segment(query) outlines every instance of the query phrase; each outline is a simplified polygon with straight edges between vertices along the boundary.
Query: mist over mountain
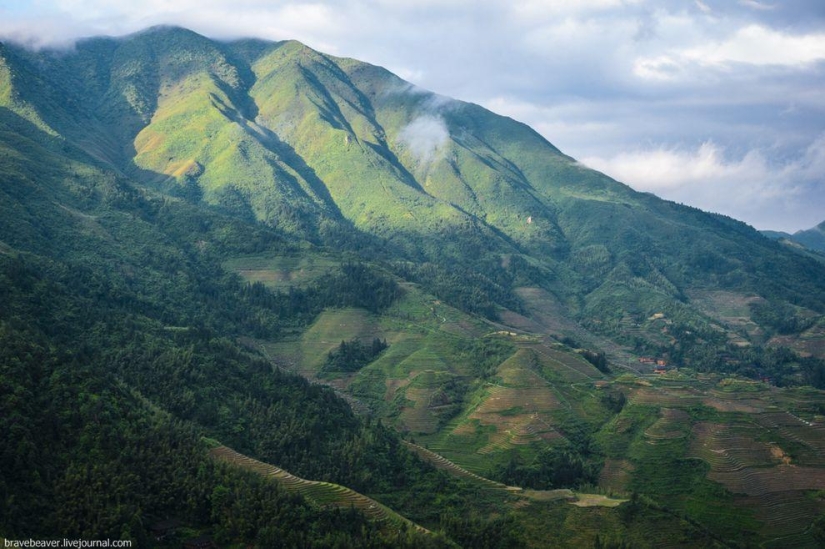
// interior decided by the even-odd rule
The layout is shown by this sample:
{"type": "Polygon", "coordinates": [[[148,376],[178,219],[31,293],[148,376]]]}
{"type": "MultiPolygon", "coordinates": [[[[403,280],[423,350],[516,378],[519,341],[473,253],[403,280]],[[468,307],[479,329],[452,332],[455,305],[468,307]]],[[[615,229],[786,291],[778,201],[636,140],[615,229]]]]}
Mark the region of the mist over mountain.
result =
{"type": "MultiPolygon", "coordinates": [[[[3,398],[0,431],[4,440],[0,536],[56,535],[134,537],[152,545],[149,524],[172,517],[224,543],[347,546],[374,539],[376,546],[480,546],[541,546],[550,534],[559,546],[621,546],[675,539],[673,546],[716,546],[774,541],[773,528],[804,546],[815,546],[823,530],[825,369],[825,263],[773,241],[742,222],[636,192],[567,156],[528,126],[475,105],[421,90],[382,68],[317,52],[295,41],[214,41],[185,29],[159,26],[125,38],[89,38],[68,51],[31,50],[0,43],[0,245],[2,368],[3,398]],[[281,467],[279,488],[224,461],[261,473],[264,462],[281,467]],[[767,520],[764,515],[782,497],[799,515],[767,520]],[[292,534],[267,522],[267,516],[301,516],[292,534]],[[369,518],[373,503],[354,489],[400,513],[369,518]],[[752,445],[752,459],[730,452],[736,436],[752,445]],[[567,500],[604,502],[597,516],[567,500]],[[701,466],[670,487],[667,480],[698,460],[701,466]],[[102,503],[91,504],[81,495],[92,484],[102,503]],[[120,496],[105,495],[103,484],[117,485],[120,496]],[[658,520],[664,524],[659,538],[648,537],[658,520]],[[611,536],[596,535],[602,518],[611,536]],[[246,462],[223,445],[252,456],[246,462]],[[730,471],[712,456],[725,454],[730,471]]],[[[791,237],[816,250],[823,226],[791,237]]]]}

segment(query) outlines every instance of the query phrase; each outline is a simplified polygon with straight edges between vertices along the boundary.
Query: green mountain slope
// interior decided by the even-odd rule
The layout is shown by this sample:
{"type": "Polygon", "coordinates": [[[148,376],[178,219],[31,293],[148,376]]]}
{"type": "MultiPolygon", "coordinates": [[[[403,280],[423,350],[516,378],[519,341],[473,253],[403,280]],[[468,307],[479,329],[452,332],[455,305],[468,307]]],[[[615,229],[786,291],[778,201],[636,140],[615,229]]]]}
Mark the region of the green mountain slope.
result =
{"type": "Polygon", "coordinates": [[[322,54],[296,42],[213,41],[183,28],[154,28],[129,37],[81,40],[72,51],[33,51],[0,43],[0,439],[8,442],[0,455],[0,535],[148,538],[148,523],[173,516],[226,544],[266,545],[283,534],[265,516],[303,516],[289,544],[306,546],[353,546],[373,539],[376,546],[586,546],[624,541],[634,546],[714,547],[733,544],[816,546],[821,536],[825,359],[825,264],[764,237],[743,223],[645,195],[579,164],[523,123],[416,88],[377,66],[322,54]],[[217,439],[260,462],[275,463],[302,477],[352,488],[435,533],[396,530],[392,539],[358,510],[335,512],[207,460],[203,436],[217,439]],[[617,498],[581,497],[575,506],[549,495],[573,488],[617,498]],[[401,435],[413,437],[428,461],[450,465],[437,472],[408,450],[401,435]],[[475,475],[525,489],[523,498],[478,482],[475,475]],[[156,475],[149,472],[154,454],[165,460],[156,475]],[[100,504],[82,496],[94,485],[100,504]]]}
{"type": "MultiPolygon", "coordinates": [[[[24,102],[7,101],[10,109],[39,122],[99,158],[117,142],[123,153],[118,170],[177,195],[215,205],[316,241],[335,232],[366,233],[380,238],[402,257],[466,263],[468,257],[498,261],[503,253],[527,256],[548,272],[534,282],[573,302],[570,314],[587,314],[604,303],[597,290],[630,285],[648,301],[658,301],[657,295],[684,300],[690,289],[712,286],[734,287],[823,310],[825,299],[818,285],[819,267],[775,246],[744,225],[640,194],[574,162],[525,125],[475,106],[418,90],[384,70],[358,61],[329,57],[297,43],[241,42],[220,44],[179,28],[158,28],[124,39],[82,41],[72,55],[41,55],[36,64],[29,53],[15,53],[19,75],[11,85],[24,102]],[[772,283],[779,271],[786,276],[782,286],[772,283]]],[[[502,276],[501,269],[491,266],[489,276],[502,276]]]]}

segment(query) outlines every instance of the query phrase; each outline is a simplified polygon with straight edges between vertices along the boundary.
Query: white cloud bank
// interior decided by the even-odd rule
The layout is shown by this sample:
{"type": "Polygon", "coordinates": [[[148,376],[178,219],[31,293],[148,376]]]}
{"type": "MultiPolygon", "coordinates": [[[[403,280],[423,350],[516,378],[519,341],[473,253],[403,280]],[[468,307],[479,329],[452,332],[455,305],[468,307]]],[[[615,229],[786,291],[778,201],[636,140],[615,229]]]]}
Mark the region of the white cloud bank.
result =
{"type": "Polygon", "coordinates": [[[724,149],[708,140],[694,150],[661,147],[620,153],[610,158],[589,157],[581,160],[583,164],[603,172],[641,191],[653,192],[659,196],[737,218],[746,219],[759,228],[770,228],[792,232],[801,227],[812,227],[825,218],[825,134],[821,134],[799,157],[777,164],[771,163],[764,151],[752,150],[738,158],[729,158],[724,149]],[[789,212],[796,212],[792,220],[788,220],[789,212]]]}
{"type": "Polygon", "coordinates": [[[803,68],[825,59],[825,32],[802,34],[790,34],[765,27],[761,25],[752,24],[738,29],[733,34],[722,40],[711,41],[691,47],[673,49],[667,53],[653,56],[641,56],[634,61],[634,72],[638,77],[649,79],[671,80],[677,77],[696,77],[690,69],[694,67],[707,67],[721,69],[729,69],[733,64],[803,68]]]}

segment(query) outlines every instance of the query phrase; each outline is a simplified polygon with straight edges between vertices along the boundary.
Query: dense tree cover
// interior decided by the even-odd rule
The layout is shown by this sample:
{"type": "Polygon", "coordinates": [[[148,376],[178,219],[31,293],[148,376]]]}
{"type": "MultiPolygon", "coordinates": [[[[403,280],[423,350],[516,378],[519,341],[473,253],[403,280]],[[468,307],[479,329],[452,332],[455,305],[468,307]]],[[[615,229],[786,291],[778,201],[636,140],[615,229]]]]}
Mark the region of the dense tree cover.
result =
{"type": "Polygon", "coordinates": [[[816,321],[816,317],[812,316],[804,317],[797,312],[796,308],[786,302],[771,301],[769,302],[755,302],[750,304],[752,318],[755,322],[768,329],[780,334],[789,334],[802,332],[813,325],[816,321]]]}
{"type": "Polygon", "coordinates": [[[141,394],[127,386],[112,372],[103,372],[93,359],[57,352],[37,342],[37,335],[14,329],[4,320],[0,324],[0,383],[3,389],[0,404],[0,435],[4,441],[0,454],[0,528],[8,538],[56,536],[89,539],[130,539],[142,548],[154,545],[148,531],[154,521],[174,516],[187,526],[209,532],[219,542],[250,542],[262,547],[396,547],[443,546],[443,541],[408,532],[401,535],[383,530],[356,512],[315,507],[297,495],[284,493],[275,483],[211,460],[196,428],[152,407],[141,394]]]}
{"type": "Polygon", "coordinates": [[[612,372],[607,361],[606,354],[602,351],[592,351],[587,349],[581,350],[581,355],[596,368],[603,373],[608,374],[612,372]]]}
{"type": "Polygon", "coordinates": [[[593,544],[593,549],[632,549],[633,545],[629,542],[623,540],[605,539],[602,538],[601,535],[597,534],[593,544]]]}
{"type": "Polygon", "coordinates": [[[627,398],[622,391],[614,390],[609,390],[601,392],[599,400],[606,409],[615,414],[618,414],[623,409],[627,402],[627,398]]]}
{"type": "Polygon", "coordinates": [[[355,338],[348,342],[343,340],[339,346],[328,353],[325,363],[322,367],[322,371],[349,372],[354,372],[362,368],[374,360],[382,352],[388,347],[386,340],[382,340],[378,338],[374,338],[370,344],[364,344],[359,339],[355,338]]]}
{"type": "Polygon", "coordinates": [[[268,317],[275,316],[281,326],[304,326],[326,307],[360,307],[376,313],[384,310],[401,295],[401,290],[394,279],[362,263],[344,263],[337,269],[320,277],[305,288],[290,287],[288,291],[271,292],[263,283],[246,284],[239,289],[244,305],[266,309],[268,317]]]}
{"type": "Polygon", "coordinates": [[[517,522],[511,517],[500,517],[491,519],[486,517],[477,517],[466,520],[459,520],[454,517],[444,516],[440,524],[445,533],[463,547],[478,549],[509,549],[523,546],[517,522]]]}
{"type": "Polygon", "coordinates": [[[573,488],[587,484],[593,484],[597,481],[598,473],[598,468],[572,447],[563,448],[557,447],[544,447],[536,454],[535,458],[528,462],[517,454],[513,454],[507,463],[498,466],[494,473],[495,478],[506,484],[533,488],[543,490],[562,488],[573,488]]]}
{"type": "MultiPolygon", "coordinates": [[[[204,433],[253,456],[308,478],[334,481],[374,495],[410,517],[436,527],[443,516],[459,522],[485,498],[472,496],[476,489],[426,465],[407,451],[393,432],[377,422],[359,420],[334,392],[273,368],[226,336],[255,326],[263,333],[277,333],[281,325],[299,323],[324,303],[321,291],[308,290],[303,298],[315,304],[290,311],[286,296],[243,285],[231,276],[217,276],[208,284],[189,283],[179,275],[176,288],[167,288],[159,278],[155,294],[146,280],[151,267],[132,271],[136,283],[120,285],[91,264],[79,265],[24,254],[0,255],[0,334],[2,338],[0,438],[8,442],[0,452],[3,532],[14,535],[116,537],[145,540],[150,521],[174,515],[222,540],[246,541],[269,547],[278,538],[286,546],[396,546],[450,543],[408,532],[392,538],[356,515],[318,509],[269,485],[211,463],[198,437],[204,433]],[[293,532],[285,536],[286,523],[293,532]]],[[[369,279],[366,268],[356,266],[328,278],[327,283],[355,288],[347,273],[369,279]]],[[[203,273],[213,269],[209,259],[195,255],[190,259],[203,273]]],[[[351,299],[334,304],[365,305],[354,288],[351,299]]],[[[387,296],[373,303],[389,304],[387,296]]]]}
{"type": "Polygon", "coordinates": [[[505,339],[494,337],[488,337],[483,339],[463,340],[457,344],[457,356],[467,361],[476,377],[483,379],[487,379],[494,375],[498,366],[515,351],[515,346],[505,339]]]}
{"type": "Polygon", "coordinates": [[[394,264],[394,270],[399,276],[423,285],[440,299],[453,306],[465,311],[483,316],[489,319],[497,319],[499,307],[504,306],[517,311],[522,311],[522,306],[519,299],[512,291],[513,276],[498,264],[491,261],[475,261],[469,264],[463,261],[453,261],[446,259],[444,263],[418,263],[400,262],[394,264]]]}

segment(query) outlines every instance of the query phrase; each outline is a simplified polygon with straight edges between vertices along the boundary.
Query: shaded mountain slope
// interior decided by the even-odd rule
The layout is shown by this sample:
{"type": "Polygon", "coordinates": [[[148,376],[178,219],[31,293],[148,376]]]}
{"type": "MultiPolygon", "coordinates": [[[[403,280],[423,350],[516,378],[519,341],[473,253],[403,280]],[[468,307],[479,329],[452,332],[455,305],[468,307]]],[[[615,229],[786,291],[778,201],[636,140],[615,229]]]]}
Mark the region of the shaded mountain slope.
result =
{"type": "Polygon", "coordinates": [[[798,232],[791,236],[791,239],[805,246],[810,249],[821,252],[825,252],[825,221],[814,228],[798,232]]]}

